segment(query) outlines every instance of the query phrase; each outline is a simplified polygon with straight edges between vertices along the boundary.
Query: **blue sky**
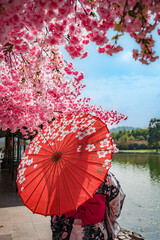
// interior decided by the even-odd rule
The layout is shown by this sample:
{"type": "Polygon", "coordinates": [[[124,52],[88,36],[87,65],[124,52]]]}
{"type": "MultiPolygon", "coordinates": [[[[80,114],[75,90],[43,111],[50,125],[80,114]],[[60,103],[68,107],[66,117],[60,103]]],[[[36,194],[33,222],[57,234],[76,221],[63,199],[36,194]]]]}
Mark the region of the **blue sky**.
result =
{"type": "MultiPolygon", "coordinates": [[[[86,87],[83,91],[83,96],[91,97],[92,103],[102,107],[107,110],[111,110],[113,109],[128,116],[128,120],[124,121],[122,120],[118,125],[114,125],[111,127],[122,126],[131,126],[137,128],[147,128],[152,117],[153,118],[160,118],[160,62],[159,58],[156,62],[149,65],[144,65],[132,58],[132,49],[137,47],[136,42],[127,35],[121,37],[119,42],[125,50],[112,56],[108,56],[107,54],[99,54],[96,50],[97,47],[93,44],[89,45],[86,50],[89,50],[89,55],[86,59],[82,60],[77,59],[73,61],[76,70],[82,71],[85,75],[85,80],[83,81],[86,85],[86,87]]],[[[158,47],[160,42],[160,38],[156,34],[153,38],[157,40],[155,48],[159,56],[160,54],[158,47]]]]}

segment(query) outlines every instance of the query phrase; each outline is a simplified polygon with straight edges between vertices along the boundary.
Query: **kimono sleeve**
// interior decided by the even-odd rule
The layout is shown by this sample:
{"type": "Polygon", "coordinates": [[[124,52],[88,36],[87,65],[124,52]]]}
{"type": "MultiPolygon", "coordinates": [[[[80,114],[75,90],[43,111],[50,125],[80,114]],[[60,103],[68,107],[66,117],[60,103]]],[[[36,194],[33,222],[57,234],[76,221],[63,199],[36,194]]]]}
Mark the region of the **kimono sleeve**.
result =
{"type": "Polygon", "coordinates": [[[120,215],[122,207],[123,207],[123,203],[125,198],[125,195],[118,180],[116,178],[111,172],[107,172],[109,173],[107,174],[104,182],[100,187],[96,193],[104,194],[106,197],[106,202],[108,213],[110,217],[111,221],[115,221],[120,215]]]}
{"type": "Polygon", "coordinates": [[[108,239],[115,239],[117,236],[120,230],[120,227],[117,221],[116,220],[120,215],[123,204],[125,198],[125,194],[124,194],[119,182],[113,174],[109,172],[106,177],[104,182],[100,187],[96,193],[100,193],[105,195],[106,204],[106,208],[105,221],[108,234],[108,239]]]}

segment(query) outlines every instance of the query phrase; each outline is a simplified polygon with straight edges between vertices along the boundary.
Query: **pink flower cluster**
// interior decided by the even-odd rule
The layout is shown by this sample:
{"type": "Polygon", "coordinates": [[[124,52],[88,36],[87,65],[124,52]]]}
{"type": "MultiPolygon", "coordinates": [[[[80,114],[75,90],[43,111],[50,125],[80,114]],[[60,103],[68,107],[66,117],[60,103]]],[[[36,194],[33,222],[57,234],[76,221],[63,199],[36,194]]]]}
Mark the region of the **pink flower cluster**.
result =
{"type": "Polygon", "coordinates": [[[63,47],[73,59],[78,58],[82,59],[87,57],[86,45],[92,42],[96,45],[99,53],[105,53],[111,56],[116,53],[124,49],[117,43],[124,33],[128,33],[136,42],[139,46],[139,49],[133,49],[133,58],[145,64],[153,63],[159,57],[155,55],[154,46],[155,43],[152,34],[154,30],[160,35],[160,30],[158,27],[160,20],[160,1],[154,0],[106,0],[102,1],[98,0],[21,0],[1,0],[0,3],[0,108],[0,125],[3,129],[10,128],[14,131],[19,128],[26,127],[32,131],[41,123],[45,124],[50,119],[64,113],[69,113],[77,111],[90,112],[97,115],[106,122],[117,123],[122,119],[127,118],[123,115],[118,115],[116,111],[105,111],[100,107],[98,108],[88,103],[90,99],[80,98],[81,91],[85,86],[82,84],[83,74],[75,70],[72,63],[66,63],[58,48],[63,47]],[[114,33],[111,37],[110,30],[114,33]]]}
{"type": "MultiPolygon", "coordinates": [[[[40,49],[33,47],[27,53],[19,55],[15,52],[13,46],[8,44],[7,48],[13,48],[5,57],[10,58],[5,62],[1,62],[0,89],[0,128],[4,129],[10,128],[14,133],[17,129],[21,129],[24,134],[23,126],[32,133],[40,124],[44,124],[63,113],[76,110],[78,104],[79,111],[81,107],[80,103],[77,104],[77,98],[80,94],[81,90],[86,86],[81,83],[84,77],[83,73],[74,70],[72,63],[65,62],[58,48],[52,48],[49,50],[44,44],[44,48],[40,49]],[[40,54],[41,50],[43,50],[43,54],[40,54]]],[[[88,105],[88,98],[82,103],[88,105]]]]}
{"type": "MultiPolygon", "coordinates": [[[[126,32],[139,44],[141,50],[133,54],[134,60],[139,59],[142,63],[147,64],[154,61],[158,58],[153,51],[154,42],[151,36],[152,31],[157,27],[160,21],[160,2],[155,0],[124,0],[108,0],[102,1],[96,0],[92,1],[84,0],[50,0],[46,1],[40,0],[23,0],[1,1],[0,8],[0,48],[4,47],[9,42],[13,42],[15,50],[19,52],[26,52],[32,43],[36,40],[40,47],[42,40],[42,32],[45,37],[45,43],[51,46],[56,45],[63,45],[72,58],[73,59],[77,57],[84,58],[89,54],[85,50],[85,45],[92,41],[99,46],[98,52],[102,53],[112,54],[122,50],[121,46],[117,46],[118,39],[126,32]],[[110,29],[116,31],[114,36],[110,40],[107,34],[110,29]],[[111,47],[106,50],[106,44],[111,47]]],[[[3,55],[0,55],[0,59],[3,60],[3,55]]]]}
{"type": "Polygon", "coordinates": [[[41,43],[41,47],[36,43],[32,45],[26,52],[19,52],[15,48],[15,46],[12,41],[3,48],[4,56],[6,60],[1,62],[0,79],[0,127],[5,131],[8,127],[13,132],[17,131],[19,128],[23,134],[27,134],[28,130],[32,135],[41,123],[45,126],[45,125],[54,118],[66,113],[83,112],[89,112],[98,116],[106,122],[110,122],[111,124],[125,118],[125,116],[118,116],[117,112],[109,112],[91,105],[89,104],[90,100],[89,98],[79,98],[81,91],[85,86],[82,82],[84,74],[74,69],[73,63],[64,61],[64,59],[58,48],[56,47],[49,48],[44,41],[41,43]]]}

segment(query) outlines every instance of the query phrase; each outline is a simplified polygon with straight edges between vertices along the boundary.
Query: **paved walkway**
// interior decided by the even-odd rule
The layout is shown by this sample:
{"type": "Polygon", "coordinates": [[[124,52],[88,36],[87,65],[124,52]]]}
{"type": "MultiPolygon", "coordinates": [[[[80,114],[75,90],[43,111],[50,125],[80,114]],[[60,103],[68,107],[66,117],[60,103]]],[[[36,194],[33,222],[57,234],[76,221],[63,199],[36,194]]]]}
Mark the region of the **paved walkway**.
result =
{"type": "Polygon", "coordinates": [[[50,218],[34,214],[24,206],[16,206],[18,207],[14,207],[0,208],[0,240],[50,240],[51,238],[50,222],[50,218]]]}
{"type": "MultiPolygon", "coordinates": [[[[28,208],[24,206],[21,200],[16,191],[16,185],[15,181],[11,181],[11,176],[7,170],[0,171],[0,240],[50,240],[52,239],[50,227],[50,217],[45,217],[37,214],[33,214],[28,208]]],[[[117,239],[120,240],[141,240],[145,239],[141,235],[131,232],[123,228],[117,239]]]]}
{"type": "Polygon", "coordinates": [[[11,180],[11,176],[8,170],[1,170],[0,173],[0,240],[50,240],[51,238],[50,221],[50,217],[45,217],[37,214],[33,214],[28,208],[24,206],[21,200],[16,191],[16,182],[11,180]]]}

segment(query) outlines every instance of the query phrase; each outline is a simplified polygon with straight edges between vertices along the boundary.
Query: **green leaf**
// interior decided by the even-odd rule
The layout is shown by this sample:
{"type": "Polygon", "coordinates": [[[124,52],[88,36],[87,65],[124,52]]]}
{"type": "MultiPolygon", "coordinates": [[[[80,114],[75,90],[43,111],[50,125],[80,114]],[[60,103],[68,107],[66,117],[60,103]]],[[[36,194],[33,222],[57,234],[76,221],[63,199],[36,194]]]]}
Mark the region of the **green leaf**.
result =
{"type": "Polygon", "coordinates": [[[22,78],[21,81],[23,84],[25,82],[25,78],[22,78]]]}
{"type": "Polygon", "coordinates": [[[148,54],[149,51],[147,47],[144,47],[142,50],[143,55],[144,54],[148,54]]]}
{"type": "Polygon", "coordinates": [[[136,16],[135,12],[132,10],[131,9],[128,13],[128,15],[135,18],[136,16]]]}
{"type": "Polygon", "coordinates": [[[90,13],[90,17],[91,16],[95,17],[96,15],[92,10],[90,13]]]}
{"type": "Polygon", "coordinates": [[[133,11],[138,8],[140,10],[142,10],[142,5],[141,7],[140,2],[137,2],[134,7],[133,10],[133,11]]]}
{"type": "Polygon", "coordinates": [[[2,7],[1,9],[2,5],[1,3],[0,6],[0,15],[2,12],[2,7]]]}
{"type": "Polygon", "coordinates": [[[36,72],[37,76],[38,74],[38,77],[41,71],[36,72]]]}
{"type": "Polygon", "coordinates": [[[146,39],[142,39],[142,43],[147,44],[149,44],[149,41],[146,39]]]}

